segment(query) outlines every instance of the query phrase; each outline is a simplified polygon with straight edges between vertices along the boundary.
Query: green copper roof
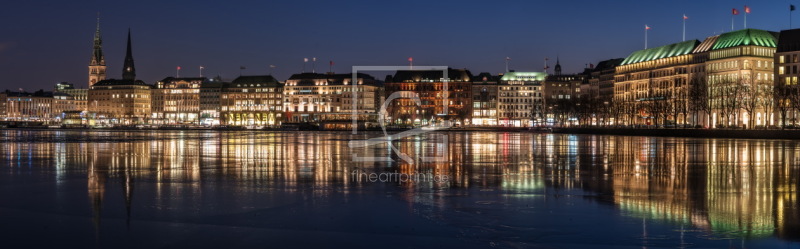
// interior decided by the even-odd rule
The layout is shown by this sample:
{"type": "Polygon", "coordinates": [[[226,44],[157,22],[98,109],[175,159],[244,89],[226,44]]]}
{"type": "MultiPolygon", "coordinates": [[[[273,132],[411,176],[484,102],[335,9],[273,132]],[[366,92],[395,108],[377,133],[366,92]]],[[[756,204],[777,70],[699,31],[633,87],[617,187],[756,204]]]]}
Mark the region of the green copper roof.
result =
{"type": "Polygon", "coordinates": [[[773,32],[755,29],[745,29],[721,34],[711,50],[721,49],[738,46],[754,45],[768,47],[776,47],[777,41],[777,33],[773,32]]]}
{"type": "Polygon", "coordinates": [[[502,76],[501,81],[544,81],[547,75],[546,73],[542,72],[507,72],[502,76]]]}
{"type": "Polygon", "coordinates": [[[655,60],[670,57],[688,54],[692,52],[696,46],[700,43],[698,40],[691,40],[648,49],[636,51],[627,57],[621,64],[622,65],[632,64],[642,62],[655,60]]]}

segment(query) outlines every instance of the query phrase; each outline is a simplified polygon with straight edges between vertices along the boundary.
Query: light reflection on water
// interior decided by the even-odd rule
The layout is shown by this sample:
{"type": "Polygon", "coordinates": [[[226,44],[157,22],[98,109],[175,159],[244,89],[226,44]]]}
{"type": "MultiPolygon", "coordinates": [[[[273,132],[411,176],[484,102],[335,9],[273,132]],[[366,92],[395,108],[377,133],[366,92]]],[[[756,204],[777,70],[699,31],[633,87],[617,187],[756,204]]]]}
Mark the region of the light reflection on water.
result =
{"type": "Polygon", "coordinates": [[[34,201],[7,187],[0,196],[16,202],[0,204],[4,208],[29,208],[51,213],[81,213],[60,203],[74,200],[75,205],[91,210],[92,227],[98,238],[107,212],[123,212],[127,226],[138,219],[176,220],[239,212],[298,198],[311,210],[333,206],[332,202],[389,195],[407,205],[410,215],[457,227],[465,226],[494,231],[494,239],[512,245],[516,242],[568,243],[557,239],[532,241],[519,238],[520,234],[535,234],[539,226],[515,220],[516,215],[546,215],[537,212],[573,206],[586,213],[565,213],[591,222],[591,213],[612,206],[623,224],[623,240],[616,239],[620,234],[602,234],[608,244],[686,246],[685,242],[673,244],[652,241],[660,225],[666,236],[679,236],[682,242],[685,230],[694,233],[692,244],[718,243],[735,244],[766,239],[789,243],[800,240],[800,210],[797,197],[800,154],[800,142],[785,140],[750,140],[558,135],[548,134],[484,132],[430,133],[393,142],[395,147],[412,156],[445,156],[446,162],[352,162],[352,156],[391,156],[385,144],[367,148],[349,149],[348,140],[381,136],[377,133],[353,135],[345,132],[243,132],[143,131],[58,131],[1,130],[0,149],[0,177],[7,185],[19,188],[30,181],[55,193],[34,201]],[[429,173],[449,176],[448,183],[378,183],[356,182],[352,173],[355,168],[371,172],[429,173]],[[123,203],[124,211],[107,208],[109,199],[123,203]],[[83,195],[77,198],[76,181],[83,181],[83,195]],[[53,205],[57,207],[40,207],[35,205],[53,205]]]}

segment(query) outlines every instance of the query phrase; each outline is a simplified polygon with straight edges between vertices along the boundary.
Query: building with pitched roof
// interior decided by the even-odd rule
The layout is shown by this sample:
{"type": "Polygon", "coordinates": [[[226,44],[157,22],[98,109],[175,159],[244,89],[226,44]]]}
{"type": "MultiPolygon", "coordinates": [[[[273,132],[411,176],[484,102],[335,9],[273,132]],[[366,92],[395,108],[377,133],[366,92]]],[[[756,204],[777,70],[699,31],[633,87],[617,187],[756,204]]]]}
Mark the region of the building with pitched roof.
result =
{"type": "Polygon", "coordinates": [[[774,85],[774,59],[779,33],[755,29],[744,29],[719,35],[708,53],[708,59],[705,63],[707,84],[710,108],[710,127],[741,127],[752,128],[759,126],[774,125],[775,118],[772,109],[774,98],[772,93],[774,85]]]}
{"type": "Polygon", "coordinates": [[[501,76],[496,75],[492,75],[488,72],[484,72],[479,74],[472,79],[472,112],[472,117],[471,124],[475,126],[494,126],[498,125],[497,119],[498,117],[498,84],[501,76]]]}
{"type": "Polygon", "coordinates": [[[686,123],[686,113],[679,110],[688,110],[689,81],[691,77],[689,68],[691,64],[696,63],[693,52],[701,42],[696,39],[663,46],[636,51],[624,59],[616,69],[614,77],[614,91],[613,106],[620,112],[615,119],[616,124],[631,125],[657,125],[680,124],[686,123]]]}
{"type": "Polygon", "coordinates": [[[396,92],[400,92],[402,98],[393,100],[389,105],[389,118],[392,124],[420,126],[433,125],[448,121],[453,125],[464,125],[469,124],[472,112],[472,81],[473,75],[467,69],[447,69],[448,80],[444,79],[443,70],[398,70],[385,85],[386,89],[386,96],[390,96],[396,92]],[[415,94],[419,97],[420,105],[415,102],[411,93],[415,94]]]}
{"type": "Polygon", "coordinates": [[[234,80],[229,84],[224,84],[221,89],[219,102],[220,108],[220,124],[234,126],[280,126],[283,121],[283,93],[284,84],[279,82],[272,75],[260,75],[256,76],[240,76],[234,80]]]}
{"type": "Polygon", "coordinates": [[[201,84],[209,79],[202,77],[184,77],[182,78],[168,77],[156,83],[151,91],[152,103],[152,113],[149,121],[154,124],[199,124],[200,118],[200,92],[201,84]]]}
{"type": "Polygon", "coordinates": [[[301,73],[292,75],[287,81],[284,89],[286,118],[287,122],[296,123],[311,123],[318,124],[322,130],[343,130],[352,129],[352,121],[354,116],[359,129],[376,127],[378,123],[380,105],[383,101],[383,84],[368,74],[358,73],[356,77],[356,82],[353,82],[353,74],[315,73],[301,73]]]}

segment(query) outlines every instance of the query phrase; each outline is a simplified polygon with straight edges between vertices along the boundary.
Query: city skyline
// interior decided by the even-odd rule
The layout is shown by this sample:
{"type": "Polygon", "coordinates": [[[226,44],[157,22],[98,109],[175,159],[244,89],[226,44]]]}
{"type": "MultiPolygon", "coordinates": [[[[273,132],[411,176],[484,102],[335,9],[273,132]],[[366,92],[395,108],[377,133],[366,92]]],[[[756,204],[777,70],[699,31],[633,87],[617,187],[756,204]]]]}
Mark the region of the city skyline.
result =
{"type": "MultiPolygon", "coordinates": [[[[334,72],[349,72],[350,65],[405,65],[407,57],[414,57],[416,65],[448,65],[454,68],[466,68],[475,73],[481,72],[500,73],[504,71],[506,57],[511,57],[510,69],[520,71],[542,71],[545,56],[550,58],[559,57],[565,73],[577,72],[588,64],[611,58],[627,57],[630,53],[644,48],[644,24],[649,25],[649,48],[681,41],[682,15],[689,16],[686,39],[702,39],[711,35],[730,31],[730,8],[742,10],[745,3],[752,8],[747,27],[776,31],[788,28],[789,3],[746,3],[714,2],[669,4],[624,2],[571,4],[571,8],[560,7],[564,3],[513,3],[516,7],[509,10],[507,2],[492,5],[468,3],[456,14],[431,10],[440,7],[450,7],[451,2],[425,5],[411,1],[383,14],[381,4],[367,3],[315,3],[308,6],[308,13],[323,13],[302,18],[289,16],[298,13],[296,3],[277,3],[273,6],[243,5],[218,9],[208,8],[212,3],[198,2],[200,19],[179,14],[173,18],[157,15],[165,11],[197,8],[185,3],[158,3],[146,10],[132,4],[113,6],[85,4],[90,6],[57,6],[65,3],[57,3],[38,9],[23,3],[16,3],[5,16],[30,24],[28,28],[6,27],[2,31],[10,36],[0,40],[0,72],[8,76],[1,86],[11,90],[23,85],[26,91],[51,88],[55,82],[67,81],[85,89],[86,66],[90,58],[95,16],[100,11],[104,50],[109,71],[108,78],[122,78],[117,68],[121,68],[127,28],[131,27],[134,38],[139,78],[150,84],[167,76],[175,76],[175,67],[182,66],[181,76],[197,76],[200,65],[204,66],[204,76],[221,76],[228,81],[239,76],[239,66],[247,67],[243,75],[270,74],[269,65],[275,65],[274,74],[277,79],[284,79],[303,70],[303,58],[317,58],[317,72],[328,72],[328,61],[335,61],[334,72]],[[275,9],[265,12],[278,17],[262,23],[260,18],[247,15],[258,10],[255,6],[275,9]],[[369,24],[358,18],[345,18],[348,12],[336,12],[338,7],[366,17],[387,19],[369,24]],[[540,7],[544,9],[569,9],[558,13],[526,12],[527,7],[540,7]],[[361,40],[350,44],[345,38],[354,33],[361,40]],[[336,26],[322,22],[325,18],[336,18],[336,26]],[[57,12],[62,8],[74,9],[68,16],[57,12]],[[605,14],[613,15],[598,24],[594,21],[605,14]],[[402,15],[403,10],[412,10],[419,14],[402,15]],[[314,8],[328,8],[329,12],[314,12],[314,8]],[[49,35],[60,35],[60,39],[43,39],[49,35]],[[394,16],[408,18],[408,22],[398,21],[394,16]],[[47,74],[35,73],[47,67],[47,74]],[[563,12],[578,16],[569,19],[563,12]],[[400,34],[417,32],[420,36],[400,34]],[[351,26],[358,32],[346,32],[351,26]],[[618,11],[635,8],[636,12],[618,11]],[[441,19],[425,14],[438,14],[441,19]],[[556,18],[551,21],[541,22],[546,18],[556,18]],[[667,17],[675,15],[674,23],[667,17]],[[306,38],[321,35],[321,39],[306,38]]],[[[742,14],[735,19],[735,29],[743,29],[742,14]]]]}

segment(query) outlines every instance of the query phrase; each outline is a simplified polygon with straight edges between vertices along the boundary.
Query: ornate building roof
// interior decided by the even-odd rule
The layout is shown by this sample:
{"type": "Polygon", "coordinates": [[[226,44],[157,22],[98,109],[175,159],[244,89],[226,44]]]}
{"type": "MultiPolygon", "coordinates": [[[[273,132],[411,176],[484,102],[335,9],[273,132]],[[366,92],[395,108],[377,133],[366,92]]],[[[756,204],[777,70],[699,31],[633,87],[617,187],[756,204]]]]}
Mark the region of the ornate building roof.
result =
{"type": "Polygon", "coordinates": [[[636,51],[627,57],[621,64],[622,65],[632,64],[642,62],[649,61],[692,53],[696,46],[701,43],[697,40],[689,40],[687,41],[681,42],[667,45],[653,48],[636,51]]]}
{"type": "Polygon", "coordinates": [[[722,49],[731,47],[740,46],[752,45],[768,47],[776,47],[777,43],[778,33],[769,31],[754,29],[745,29],[721,34],[714,44],[712,50],[722,49]]]}

